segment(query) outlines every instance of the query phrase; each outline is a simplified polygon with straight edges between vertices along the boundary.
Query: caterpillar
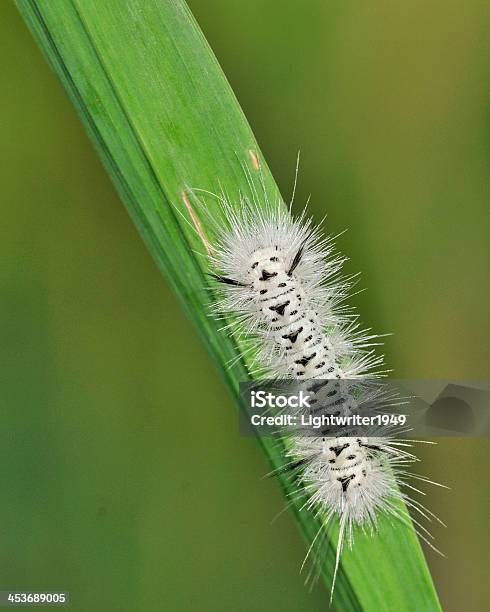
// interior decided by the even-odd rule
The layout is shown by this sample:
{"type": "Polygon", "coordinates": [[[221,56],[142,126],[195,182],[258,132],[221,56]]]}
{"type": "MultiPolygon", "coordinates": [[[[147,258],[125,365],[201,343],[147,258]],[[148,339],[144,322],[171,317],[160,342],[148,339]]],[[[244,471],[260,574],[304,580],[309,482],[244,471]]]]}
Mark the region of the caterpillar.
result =
{"type": "MultiPolygon", "coordinates": [[[[333,238],[323,236],[306,215],[306,209],[295,218],[279,197],[270,202],[263,180],[257,185],[248,168],[243,166],[251,195],[238,194],[238,205],[223,193],[215,196],[219,199],[223,220],[212,219],[215,237],[212,243],[205,242],[212,278],[220,295],[212,309],[221,317],[233,320],[224,329],[249,342],[252,353],[250,371],[255,376],[297,380],[320,398],[337,394],[340,398],[335,404],[347,413],[360,402],[351,395],[321,381],[354,381],[382,375],[383,357],[375,354],[375,348],[380,337],[360,327],[357,316],[345,303],[353,282],[353,278],[342,278],[341,269],[345,259],[334,253],[333,238]]],[[[418,490],[408,482],[409,478],[432,482],[424,477],[409,473],[405,467],[418,459],[406,449],[409,443],[395,438],[372,436],[331,436],[327,434],[315,437],[289,436],[284,464],[278,471],[289,471],[297,483],[298,495],[306,496],[305,509],[321,515],[324,527],[336,518],[339,525],[335,564],[332,580],[332,596],[344,541],[353,546],[354,527],[376,531],[379,513],[388,514],[407,524],[412,521],[419,536],[435,550],[429,539],[431,535],[419,521],[400,508],[400,500],[425,519],[438,518],[402,489],[418,490]]],[[[202,227],[197,226],[192,208],[184,195],[184,201],[199,235],[203,239],[202,227]]],[[[305,560],[326,535],[324,529],[311,544],[305,560]]],[[[192,189],[192,196],[203,210],[203,205],[192,189]]]]}

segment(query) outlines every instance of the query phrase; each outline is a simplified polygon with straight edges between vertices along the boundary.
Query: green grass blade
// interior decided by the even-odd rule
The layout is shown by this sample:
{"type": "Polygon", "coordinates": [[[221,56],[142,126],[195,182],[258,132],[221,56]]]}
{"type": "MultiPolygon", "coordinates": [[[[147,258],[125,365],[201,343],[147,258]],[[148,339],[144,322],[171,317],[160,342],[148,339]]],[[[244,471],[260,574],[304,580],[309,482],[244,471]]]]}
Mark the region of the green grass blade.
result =
{"type": "MultiPolygon", "coordinates": [[[[187,215],[181,195],[187,185],[217,191],[218,183],[232,194],[247,190],[242,165],[258,147],[250,128],[212,52],[184,2],[180,0],[17,0],[17,6],[67,91],[96,147],[126,206],[153,256],[222,373],[227,385],[238,401],[238,381],[247,377],[245,365],[241,360],[232,370],[226,367],[227,362],[241,353],[235,342],[219,330],[206,308],[205,258],[196,255],[195,251],[203,252],[203,244],[177,211],[187,215]]],[[[439,610],[439,605],[417,537],[412,529],[381,519],[379,537],[357,537],[354,550],[344,552],[333,603],[339,610],[439,610]]],[[[314,517],[295,506],[293,510],[307,542],[311,542],[320,526],[314,517]]],[[[281,451],[275,443],[262,438],[261,443],[273,466],[280,466],[283,460],[281,451]]],[[[335,552],[331,543],[325,551],[323,575],[329,589],[335,552]]],[[[277,193],[277,188],[266,166],[262,163],[265,186],[269,193],[277,193]]],[[[208,205],[218,215],[218,203],[209,199],[208,205]]]]}

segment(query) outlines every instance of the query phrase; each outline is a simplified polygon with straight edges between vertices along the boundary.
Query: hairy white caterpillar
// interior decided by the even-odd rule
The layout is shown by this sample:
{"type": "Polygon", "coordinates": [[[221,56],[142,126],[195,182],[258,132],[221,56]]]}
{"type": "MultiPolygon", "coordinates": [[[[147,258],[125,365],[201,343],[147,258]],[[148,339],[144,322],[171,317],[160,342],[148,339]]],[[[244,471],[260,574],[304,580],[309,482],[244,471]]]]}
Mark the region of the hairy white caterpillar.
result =
{"type": "MultiPolygon", "coordinates": [[[[215,223],[216,239],[208,250],[214,277],[220,288],[220,299],[213,307],[225,318],[230,314],[233,321],[227,328],[238,336],[252,341],[253,360],[251,368],[256,376],[264,373],[270,378],[304,380],[307,386],[315,379],[343,381],[377,376],[384,359],[373,352],[378,337],[360,329],[356,316],[344,303],[352,282],[339,276],[343,259],[333,253],[332,239],[323,237],[303,213],[295,219],[281,201],[269,202],[265,189],[260,193],[246,168],[252,199],[240,196],[240,206],[233,205],[224,195],[219,197],[226,222],[215,223]]],[[[402,499],[407,506],[429,520],[435,515],[399,489],[404,485],[416,491],[407,481],[407,477],[424,478],[407,473],[404,467],[417,460],[415,456],[403,448],[409,445],[405,442],[384,437],[327,437],[292,436],[288,442],[288,464],[285,469],[290,469],[298,479],[300,493],[308,495],[305,507],[322,515],[324,526],[336,516],[340,525],[332,592],[345,538],[352,547],[354,526],[375,531],[378,513],[387,513],[407,523],[411,520],[397,502],[402,499]]],[[[321,396],[338,394],[337,404],[345,412],[349,412],[356,400],[339,389],[320,385],[318,389],[309,388],[321,396]]],[[[412,518],[420,537],[431,545],[426,536],[431,536],[418,521],[412,518]]]]}

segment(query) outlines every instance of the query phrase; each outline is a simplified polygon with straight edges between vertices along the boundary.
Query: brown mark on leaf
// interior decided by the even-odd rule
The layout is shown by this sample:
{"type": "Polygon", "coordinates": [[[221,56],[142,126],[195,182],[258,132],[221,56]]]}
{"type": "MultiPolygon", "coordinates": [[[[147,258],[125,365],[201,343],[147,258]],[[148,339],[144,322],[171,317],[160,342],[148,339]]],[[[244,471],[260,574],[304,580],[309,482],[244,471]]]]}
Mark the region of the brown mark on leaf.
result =
{"type": "Polygon", "coordinates": [[[249,155],[252,163],[252,167],[256,170],[259,171],[260,169],[260,165],[259,160],[257,155],[253,149],[249,149],[248,152],[249,155]]]}
{"type": "Polygon", "coordinates": [[[212,248],[208,240],[200,222],[186,195],[185,191],[181,191],[181,198],[188,212],[195,229],[205,248],[208,256],[212,256],[212,248]]]}

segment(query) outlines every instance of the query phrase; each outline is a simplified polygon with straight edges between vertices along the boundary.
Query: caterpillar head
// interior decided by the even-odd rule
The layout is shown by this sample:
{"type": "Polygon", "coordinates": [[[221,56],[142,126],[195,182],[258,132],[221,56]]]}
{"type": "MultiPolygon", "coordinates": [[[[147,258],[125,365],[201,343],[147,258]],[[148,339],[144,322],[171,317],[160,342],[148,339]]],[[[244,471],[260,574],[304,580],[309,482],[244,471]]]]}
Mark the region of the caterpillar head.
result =
{"type": "Polygon", "coordinates": [[[261,282],[263,283],[269,281],[268,280],[276,277],[280,274],[285,272],[285,261],[282,252],[276,247],[268,247],[266,248],[258,249],[253,252],[250,258],[248,269],[248,274],[253,281],[261,282]]]}

